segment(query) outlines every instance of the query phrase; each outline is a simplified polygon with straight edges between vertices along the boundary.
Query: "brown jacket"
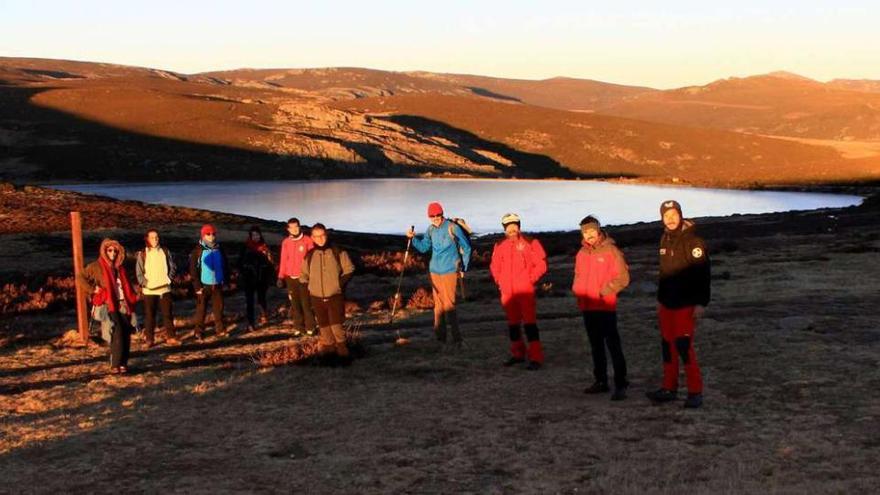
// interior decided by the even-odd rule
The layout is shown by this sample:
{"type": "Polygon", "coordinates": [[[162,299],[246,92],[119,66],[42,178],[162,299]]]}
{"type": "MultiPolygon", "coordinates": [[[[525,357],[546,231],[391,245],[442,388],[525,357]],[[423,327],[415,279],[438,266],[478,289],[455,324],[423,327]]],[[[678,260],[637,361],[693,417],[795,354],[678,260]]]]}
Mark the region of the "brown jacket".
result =
{"type": "Polygon", "coordinates": [[[91,297],[92,304],[96,306],[107,304],[109,310],[113,311],[117,310],[117,301],[119,301],[119,288],[115,286],[111,273],[114,269],[122,285],[123,297],[130,313],[133,311],[133,306],[137,300],[137,295],[130,284],[123,265],[125,258],[125,250],[119,242],[109,238],[103,240],[100,246],[98,259],[87,265],[80,274],[77,280],[78,285],[91,297]],[[107,256],[106,249],[111,246],[117,247],[117,257],[112,264],[107,256]]]}
{"type": "Polygon", "coordinates": [[[299,279],[300,283],[307,285],[310,295],[321,298],[327,298],[342,293],[345,286],[352,276],[355,268],[347,252],[338,248],[329,246],[322,248],[316,247],[309,252],[303,262],[299,279]]]}

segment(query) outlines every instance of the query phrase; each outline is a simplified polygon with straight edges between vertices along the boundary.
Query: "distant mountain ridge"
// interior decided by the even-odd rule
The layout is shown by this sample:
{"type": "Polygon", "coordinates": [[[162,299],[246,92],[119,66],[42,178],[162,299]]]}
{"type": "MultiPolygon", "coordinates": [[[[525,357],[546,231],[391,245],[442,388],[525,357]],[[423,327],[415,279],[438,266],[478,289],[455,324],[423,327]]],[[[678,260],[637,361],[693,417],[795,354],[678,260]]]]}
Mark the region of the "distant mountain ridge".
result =
{"type": "Polygon", "coordinates": [[[785,183],[819,183],[873,180],[880,174],[879,148],[874,145],[877,94],[840,89],[788,73],[719,80],[707,85],[665,91],[562,77],[536,81],[422,72],[394,72],[354,68],[296,69],[246,69],[195,74],[109,64],[41,59],[0,58],[0,179],[15,181],[129,180],[312,179],[336,177],[399,177],[447,174],[480,177],[570,178],[575,177],[625,178],[731,186],[785,183]]]}

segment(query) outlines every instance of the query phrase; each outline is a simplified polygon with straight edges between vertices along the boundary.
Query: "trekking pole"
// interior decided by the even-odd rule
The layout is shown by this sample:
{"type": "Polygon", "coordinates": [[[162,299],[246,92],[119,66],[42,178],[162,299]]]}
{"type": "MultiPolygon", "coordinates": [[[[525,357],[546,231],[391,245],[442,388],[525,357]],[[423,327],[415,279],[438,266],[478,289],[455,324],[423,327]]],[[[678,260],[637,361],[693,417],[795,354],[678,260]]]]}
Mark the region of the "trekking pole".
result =
{"type": "MultiPolygon", "coordinates": [[[[398,282],[396,291],[389,320],[389,325],[392,325],[396,311],[401,295],[401,290],[410,248],[412,242],[412,238],[408,238],[403,261],[401,272],[398,282]]],[[[414,231],[414,226],[411,226],[411,231],[414,231]]],[[[399,329],[398,331],[398,338],[400,338],[399,329]]]]}

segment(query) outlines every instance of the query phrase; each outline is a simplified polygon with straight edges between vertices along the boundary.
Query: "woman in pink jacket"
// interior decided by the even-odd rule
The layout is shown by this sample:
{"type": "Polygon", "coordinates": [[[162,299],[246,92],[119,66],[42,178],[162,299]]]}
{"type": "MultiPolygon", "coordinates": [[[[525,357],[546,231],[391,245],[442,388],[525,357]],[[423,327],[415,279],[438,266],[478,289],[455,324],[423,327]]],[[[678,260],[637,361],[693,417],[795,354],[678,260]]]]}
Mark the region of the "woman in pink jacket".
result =
{"type": "Polygon", "coordinates": [[[599,221],[591,216],[587,216],[580,223],[582,238],[582,246],[577,255],[576,259],[574,280],[572,288],[579,308],[583,315],[585,326],[590,342],[594,367],[593,371],[595,382],[584,391],[588,394],[608,393],[609,389],[605,348],[607,344],[614,370],[614,390],[610,399],[615,401],[625,399],[628,386],[626,364],[617,327],[617,294],[629,284],[629,271],[623,255],[614,242],[600,227],[599,221]]]}

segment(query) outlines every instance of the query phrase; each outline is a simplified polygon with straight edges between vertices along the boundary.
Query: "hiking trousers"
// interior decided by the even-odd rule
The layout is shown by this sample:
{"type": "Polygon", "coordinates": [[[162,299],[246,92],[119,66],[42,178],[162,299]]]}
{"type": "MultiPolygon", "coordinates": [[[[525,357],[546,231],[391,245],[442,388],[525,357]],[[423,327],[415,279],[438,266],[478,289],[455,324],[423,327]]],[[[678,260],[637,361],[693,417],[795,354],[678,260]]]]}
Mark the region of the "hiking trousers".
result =
{"type": "Polygon", "coordinates": [[[458,273],[440,274],[430,273],[434,306],[434,330],[437,340],[441,342],[446,342],[447,338],[447,326],[451,330],[453,342],[457,343],[463,341],[459,326],[455,307],[456,301],[456,292],[459,275],[458,273]]]}

